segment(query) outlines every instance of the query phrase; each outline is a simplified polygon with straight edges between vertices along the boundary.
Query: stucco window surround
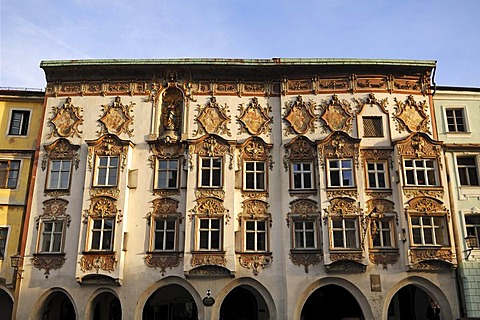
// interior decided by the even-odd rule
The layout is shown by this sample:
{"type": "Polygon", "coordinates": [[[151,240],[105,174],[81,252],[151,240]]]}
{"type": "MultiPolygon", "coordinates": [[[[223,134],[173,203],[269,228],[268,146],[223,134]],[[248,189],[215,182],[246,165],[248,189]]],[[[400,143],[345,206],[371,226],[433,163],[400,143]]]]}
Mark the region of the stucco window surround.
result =
{"type": "Polygon", "coordinates": [[[368,139],[368,141],[377,142],[381,139],[389,139],[389,125],[388,112],[386,108],[389,100],[386,98],[378,100],[373,93],[371,93],[363,99],[359,99],[356,101],[359,106],[357,113],[356,119],[359,137],[363,139],[368,139]]]}
{"type": "Polygon", "coordinates": [[[393,164],[391,155],[392,149],[388,148],[380,149],[366,148],[360,150],[363,162],[362,163],[366,190],[373,191],[391,191],[390,171],[393,164]]]}
{"type": "Polygon", "coordinates": [[[268,195],[268,187],[269,179],[268,168],[273,169],[273,161],[270,152],[273,145],[265,143],[260,137],[251,137],[241,144],[237,144],[237,147],[241,161],[238,165],[241,166],[242,172],[242,192],[261,194],[268,195]]]}
{"type": "Polygon", "coordinates": [[[478,184],[478,180],[480,177],[480,152],[464,151],[466,152],[456,152],[452,153],[453,157],[453,164],[455,177],[457,182],[458,190],[458,196],[460,200],[466,200],[469,198],[475,198],[480,197],[480,185],[478,184]],[[460,164],[459,159],[467,159],[471,160],[468,163],[460,161],[460,164]],[[466,179],[469,184],[464,184],[466,179]],[[460,176],[463,174],[463,177],[460,176]]]}
{"type": "Polygon", "coordinates": [[[269,206],[267,202],[260,200],[245,200],[242,204],[243,211],[237,215],[240,229],[240,234],[236,233],[237,239],[237,252],[242,253],[268,253],[270,250],[270,230],[272,222],[271,214],[267,211],[269,206]]]}
{"type": "Polygon", "coordinates": [[[150,167],[154,170],[153,187],[153,193],[165,195],[168,194],[178,194],[180,190],[180,186],[182,177],[183,165],[185,146],[179,143],[170,143],[160,140],[154,140],[152,141],[148,141],[152,155],[149,156],[150,167]]]}
{"type": "Polygon", "coordinates": [[[285,146],[286,153],[284,157],[284,163],[285,171],[289,171],[289,193],[317,193],[317,186],[315,177],[317,172],[315,163],[317,158],[315,144],[306,137],[302,136],[297,136],[288,143],[285,146]]]}
{"type": "Polygon", "coordinates": [[[327,173],[328,187],[333,188],[350,188],[355,187],[355,172],[353,166],[353,159],[346,158],[348,159],[328,159],[327,164],[327,173]]]}
{"type": "Polygon", "coordinates": [[[435,158],[404,158],[403,161],[404,179],[405,186],[428,187],[432,187],[439,186],[439,177],[437,165],[435,158]]]}
{"type": "Polygon", "coordinates": [[[9,115],[8,125],[7,129],[6,136],[10,137],[14,136],[15,137],[26,137],[29,135],[30,127],[30,123],[31,117],[33,110],[29,108],[16,108],[10,110],[9,115]]]}
{"type": "Polygon", "coordinates": [[[198,179],[199,183],[198,188],[222,188],[224,184],[223,181],[224,177],[223,170],[223,157],[199,157],[198,166],[199,170],[199,174],[198,179]]]}
{"type": "Polygon", "coordinates": [[[471,132],[470,127],[470,123],[468,113],[468,108],[464,105],[442,105],[441,108],[443,119],[445,133],[449,134],[458,135],[463,135],[470,136],[471,132]]]}

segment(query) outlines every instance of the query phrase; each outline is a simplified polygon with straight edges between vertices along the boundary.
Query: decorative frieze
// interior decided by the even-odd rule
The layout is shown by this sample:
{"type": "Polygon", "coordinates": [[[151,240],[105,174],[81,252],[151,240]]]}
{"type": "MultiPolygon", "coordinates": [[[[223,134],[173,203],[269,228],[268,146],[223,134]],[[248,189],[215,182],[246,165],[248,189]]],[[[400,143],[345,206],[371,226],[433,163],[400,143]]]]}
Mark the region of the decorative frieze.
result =
{"type": "Polygon", "coordinates": [[[225,267],[227,263],[226,256],[225,258],[225,253],[221,252],[222,253],[204,252],[193,252],[192,255],[190,263],[192,267],[196,267],[206,265],[212,265],[221,266],[225,267]]]}
{"type": "Polygon", "coordinates": [[[453,262],[453,254],[450,248],[446,249],[420,249],[416,248],[410,250],[410,255],[411,263],[415,264],[422,261],[435,260],[440,260],[445,261],[451,263],[453,262]]]}
{"type": "Polygon", "coordinates": [[[416,189],[410,189],[404,188],[403,191],[404,195],[408,198],[423,197],[431,197],[436,198],[443,199],[444,195],[444,190],[422,189],[414,188],[416,189]]]}

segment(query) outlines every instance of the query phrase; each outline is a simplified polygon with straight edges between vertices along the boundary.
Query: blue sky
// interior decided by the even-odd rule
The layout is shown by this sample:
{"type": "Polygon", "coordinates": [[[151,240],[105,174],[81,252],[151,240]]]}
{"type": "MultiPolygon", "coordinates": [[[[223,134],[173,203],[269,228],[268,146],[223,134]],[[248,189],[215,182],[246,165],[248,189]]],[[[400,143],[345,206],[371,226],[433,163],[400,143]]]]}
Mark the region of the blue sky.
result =
{"type": "Polygon", "coordinates": [[[124,59],[147,58],[342,58],[416,59],[437,60],[436,85],[480,87],[480,0],[474,0],[318,0],[314,1],[290,0],[181,0],[137,0],[133,1],[117,0],[1,0],[0,59],[0,86],[45,88],[44,72],[38,67],[42,60],[119,58],[124,59]]]}

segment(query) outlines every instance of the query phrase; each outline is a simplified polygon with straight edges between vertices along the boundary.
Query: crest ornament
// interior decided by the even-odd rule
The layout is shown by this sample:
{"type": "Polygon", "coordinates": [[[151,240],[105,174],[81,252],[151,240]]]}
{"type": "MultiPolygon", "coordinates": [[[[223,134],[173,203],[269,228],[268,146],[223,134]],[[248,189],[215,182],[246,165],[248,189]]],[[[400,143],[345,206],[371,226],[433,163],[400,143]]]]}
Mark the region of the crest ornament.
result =
{"type": "Polygon", "coordinates": [[[333,158],[341,159],[346,158],[352,158],[355,165],[358,169],[358,165],[359,149],[360,139],[355,139],[351,137],[346,133],[342,131],[333,132],[323,140],[318,142],[318,155],[324,155],[319,157],[319,162],[322,168],[325,168],[325,163],[326,159],[333,158]]]}
{"type": "Polygon", "coordinates": [[[78,151],[80,147],[79,145],[75,145],[71,144],[68,140],[64,138],[60,138],[49,145],[44,146],[45,154],[44,158],[42,160],[41,167],[43,171],[47,168],[48,160],[51,159],[71,159],[76,169],[78,169],[80,160],[79,159],[78,151]]]}
{"type": "MultiPolygon", "coordinates": [[[[248,139],[243,143],[237,145],[240,149],[240,157],[245,160],[267,161],[271,171],[273,169],[273,164],[274,164],[272,155],[270,151],[273,146],[272,144],[268,144],[264,142],[261,138],[256,137],[252,137],[248,139]]],[[[239,163],[240,166],[240,160],[239,163]]]]}
{"type": "Polygon", "coordinates": [[[54,136],[63,137],[80,137],[81,132],[78,127],[83,123],[83,115],[80,114],[84,110],[79,107],[75,107],[71,102],[71,97],[67,97],[65,103],[60,107],[52,107],[53,118],[49,122],[49,124],[52,128],[52,132],[49,134],[48,139],[54,136]]]}
{"type": "Polygon", "coordinates": [[[304,134],[309,131],[313,133],[315,130],[315,121],[316,117],[315,114],[316,104],[312,101],[304,102],[302,96],[299,95],[294,102],[285,102],[285,111],[283,115],[283,118],[287,125],[285,129],[286,134],[304,134]]]}
{"type": "Polygon", "coordinates": [[[283,161],[285,171],[288,171],[290,161],[301,160],[312,160],[316,158],[317,152],[316,154],[315,144],[306,137],[304,136],[297,136],[285,145],[285,153],[283,161]]]}
{"type": "Polygon", "coordinates": [[[228,107],[226,104],[223,106],[217,103],[216,98],[212,97],[208,103],[203,107],[197,105],[198,116],[195,119],[195,120],[199,128],[193,132],[194,136],[201,134],[226,134],[231,137],[230,129],[227,127],[227,123],[231,122],[231,118],[228,114],[229,112],[228,107]]]}
{"type": "Polygon", "coordinates": [[[256,276],[259,274],[260,269],[264,269],[270,266],[272,262],[273,258],[270,254],[241,254],[239,258],[240,265],[245,268],[250,269],[252,269],[253,274],[256,276]]]}
{"type": "Polygon", "coordinates": [[[102,105],[102,109],[103,113],[102,117],[98,120],[101,124],[101,128],[98,132],[99,136],[100,135],[107,133],[118,135],[125,133],[130,137],[133,136],[133,129],[128,128],[133,122],[133,117],[130,113],[134,111],[133,110],[134,103],[130,103],[129,105],[123,105],[119,96],[116,96],[112,105],[102,105]]]}
{"type": "Polygon", "coordinates": [[[331,131],[343,131],[349,133],[352,129],[353,117],[354,115],[352,111],[349,103],[345,100],[340,100],[337,95],[334,94],[331,100],[326,103],[322,104],[321,109],[321,114],[320,118],[328,128],[331,131]]]}
{"type": "Polygon", "coordinates": [[[430,121],[428,116],[426,112],[427,112],[428,107],[425,100],[422,102],[415,102],[413,95],[409,95],[405,103],[395,98],[394,99],[396,105],[395,108],[396,113],[393,115],[393,119],[396,121],[396,125],[397,129],[400,133],[404,131],[411,132],[421,132],[430,133],[428,126],[430,121]]]}
{"type": "Polygon", "coordinates": [[[240,125],[240,134],[245,132],[254,135],[266,134],[268,135],[272,132],[271,123],[273,122],[273,118],[268,115],[271,111],[271,107],[267,105],[267,107],[263,108],[258,104],[258,98],[254,97],[251,103],[245,108],[242,103],[239,107],[240,114],[237,118],[237,120],[240,125]]]}

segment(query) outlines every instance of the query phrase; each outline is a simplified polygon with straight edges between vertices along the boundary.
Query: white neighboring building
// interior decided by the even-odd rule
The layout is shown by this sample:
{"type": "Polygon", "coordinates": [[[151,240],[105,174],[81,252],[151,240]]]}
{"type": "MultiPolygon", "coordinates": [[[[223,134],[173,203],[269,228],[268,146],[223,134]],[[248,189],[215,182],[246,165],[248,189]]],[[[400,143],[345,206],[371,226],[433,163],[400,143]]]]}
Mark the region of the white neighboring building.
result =
{"type": "Polygon", "coordinates": [[[41,63],[47,78],[45,119],[28,237],[17,319],[258,319],[316,319],[320,315],[326,318],[373,319],[419,319],[425,317],[432,303],[440,306],[441,319],[458,319],[459,313],[455,273],[457,261],[442,145],[434,133],[430,77],[435,61],[323,59],[283,59],[261,60],[181,59],[177,60],[101,60],[45,61],[41,63]]]}

